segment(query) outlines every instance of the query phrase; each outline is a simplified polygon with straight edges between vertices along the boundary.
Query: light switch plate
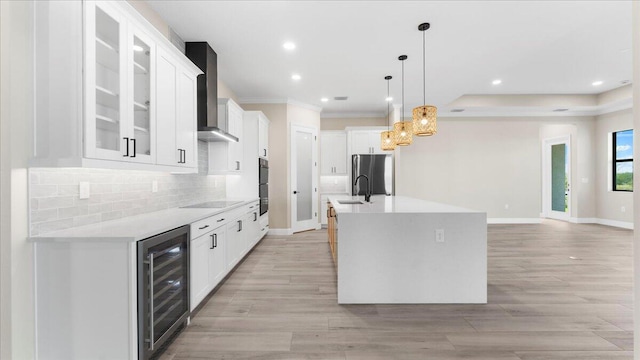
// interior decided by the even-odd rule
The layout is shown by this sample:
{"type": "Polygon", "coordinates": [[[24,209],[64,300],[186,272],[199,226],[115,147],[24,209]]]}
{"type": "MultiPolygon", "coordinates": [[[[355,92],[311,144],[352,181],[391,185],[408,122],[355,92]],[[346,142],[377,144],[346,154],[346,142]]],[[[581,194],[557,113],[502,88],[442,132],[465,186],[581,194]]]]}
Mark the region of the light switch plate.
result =
{"type": "Polygon", "coordinates": [[[79,198],[82,199],[88,199],[90,196],[90,183],[88,182],[79,182],[79,198]]]}
{"type": "Polygon", "coordinates": [[[440,242],[441,243],[445,242],[444,231],[444,229],[437,229],[436,228],[435,233],[436,242],[440,242]]]}

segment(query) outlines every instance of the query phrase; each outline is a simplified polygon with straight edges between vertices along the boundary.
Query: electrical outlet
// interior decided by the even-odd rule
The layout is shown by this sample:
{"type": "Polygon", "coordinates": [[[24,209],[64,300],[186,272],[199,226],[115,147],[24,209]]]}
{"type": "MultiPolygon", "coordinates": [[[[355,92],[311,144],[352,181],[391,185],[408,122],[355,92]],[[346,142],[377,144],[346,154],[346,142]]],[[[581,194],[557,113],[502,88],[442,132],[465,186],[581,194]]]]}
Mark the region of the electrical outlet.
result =
{"type": "Polygon", "coordinates": [[[152,183],[152,192],[154,193],[158,192],[158,184],[157,180],[153,180],[152,183]]]}
{"type": "Polygon", "coordinates": [[[504,207],[507,211],[509,208],[509,204],[505,204],[504,207]]]}
{"type": "Polygon", "coordinates": [[[445,242],[444,231],[444,229],[437,229],[436,228],[435,233],[436,242],[445,242]]]}
{"type": "Polygon", "coordinates": [[[624,206],[621,207],[621,212],[624,213],[626,212],[626,207],[624,206]]]}
{"type": "Polygon", "coordinates": [[[79,182],[79,198],[82,199],[88,199],[90,196],[90,183],[88,182],[79,182]]]}

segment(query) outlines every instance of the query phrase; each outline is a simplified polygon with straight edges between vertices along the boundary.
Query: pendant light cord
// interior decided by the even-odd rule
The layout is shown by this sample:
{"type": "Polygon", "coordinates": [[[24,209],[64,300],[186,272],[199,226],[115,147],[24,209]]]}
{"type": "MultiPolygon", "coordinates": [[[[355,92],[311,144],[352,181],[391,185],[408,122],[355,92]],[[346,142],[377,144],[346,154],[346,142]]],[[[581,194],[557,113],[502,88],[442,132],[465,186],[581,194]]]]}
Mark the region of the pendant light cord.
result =
{"type": "MultiPolygon", "coordinates": [[[[401,60],[402,64],[402,108],[400,116],[400,121],[403,122],[404,120],[404,112],[405,108],[404,107],[404,60],[401,60]]],[[[403,126],[404,129],[404,123],[402,126],[403,126]]]]}
{"type": "Polygon", "coordinates": [[[423,35],[423,104],[426,104],[426,59],[426,53],[425,46],[426,48],[425,42],[426,44],[425,36],[425,32],[427,31],[422,31],[423,35]]]}
{"type": "Polygon", "coordinates": [[[388,131],[390,131],[390,99],[389,101],[390,93],[390,81],[391,80],[387,79],[387,104],[388,110],[387,117],[388,127],[388,131]]]}

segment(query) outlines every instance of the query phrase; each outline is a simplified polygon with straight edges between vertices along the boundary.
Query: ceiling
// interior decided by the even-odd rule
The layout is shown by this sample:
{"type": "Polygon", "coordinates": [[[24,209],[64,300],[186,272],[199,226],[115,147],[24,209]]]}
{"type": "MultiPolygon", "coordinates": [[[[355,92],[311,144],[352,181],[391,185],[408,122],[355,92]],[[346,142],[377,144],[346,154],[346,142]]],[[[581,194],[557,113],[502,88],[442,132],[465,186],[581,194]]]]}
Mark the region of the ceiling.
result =
{"type": "Polygon", "coordinates": [[[426,102],[448,112],[448,105],[461,96],[471,94],[593,94],[611,90],[632,77],[631,26],[631,1],[190,1],[150,0],[150,4],[185,41],[207,41],[217,53],[219,78],[242,99],[255,102],[291,99],[322,108],[322,116],[347,116],[380,115],[387,113],[385,75],[392,75],[391,88],[394,103],[401,103],[401,62],[396,58],[403,54],[409,55],[405,65],[405,108],[410,109],[423,103],[422,62],[422,33],[416,28],[420,23],[429,22],[432,28],[426,32],[426,102]],[[282,46],[285,41],[295,42],[296,49],[288,52],[282,46]],[[348,101],[334,101],[334,96],[348,96],[348,101]],[[292,73],[301,74],[301,81],[292,81],[292,73]],[[502,79],[501,85],[492,85],[493,79],[502,79]],[[593,81],[603,81],[602,86],[592,86],[593,81]],[[330,102],[322,103],[321,97],[331,98],[330,102]]]}

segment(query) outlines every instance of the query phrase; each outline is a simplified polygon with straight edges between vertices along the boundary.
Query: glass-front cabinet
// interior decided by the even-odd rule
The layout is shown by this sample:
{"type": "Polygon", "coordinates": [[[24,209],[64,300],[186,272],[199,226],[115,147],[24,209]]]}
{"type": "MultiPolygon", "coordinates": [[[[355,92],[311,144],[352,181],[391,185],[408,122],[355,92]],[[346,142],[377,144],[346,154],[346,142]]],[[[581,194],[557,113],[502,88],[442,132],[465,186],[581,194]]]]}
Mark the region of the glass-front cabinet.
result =
{"type": "Polygon", "coordinates": [[[155,50],[150,39],[142,32],[134,28],[130,32],[130,41],[132,41],[129,53],[131,60],[129,63],[130,79],[131,102],[128,106],[128,110],[132,117],[133,121],[133,130],[132,137],[133,147],[129,150],[138,161],[150,162],[152,155],[152,149],[155,149],[153,142],[156,138],[151,136],[153,128],[151,127],[153,114],[152,99],[154,86],[151,75],[155,57],[155,50]]]}
{"type": "Polygon", "coordinates": [[[87,1],[85,9],[86,20],[85,25],[86,52],[85,57],[85,155],[90,158],[150,163],[154,161],[152,150],[154,148],[152,99],[154,86],[151,75],[155,52],[154,45],[150,38],[131,24],[127,23],[124,16],[114,7],[107,3],[87,1]]]}

